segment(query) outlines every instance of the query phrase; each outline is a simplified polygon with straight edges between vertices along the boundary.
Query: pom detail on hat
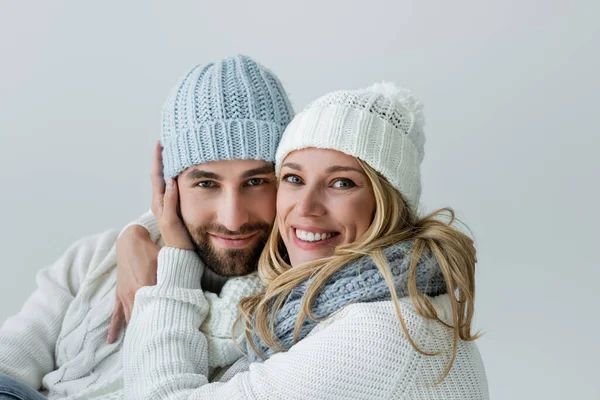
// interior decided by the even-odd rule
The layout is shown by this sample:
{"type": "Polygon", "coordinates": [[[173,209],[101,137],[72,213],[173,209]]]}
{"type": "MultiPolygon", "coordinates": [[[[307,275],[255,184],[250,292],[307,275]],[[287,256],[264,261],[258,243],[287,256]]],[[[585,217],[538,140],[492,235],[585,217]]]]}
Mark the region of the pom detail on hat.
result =
{"type": "Polygon", "coordinates": [[[419,129],[423,129],[425,122],[423,110],[423,105],[413,94],[410,90],[400,87],[394,83],[385,81],[376,83],[367,88],[366,91],[370,91],[381,95],[390,99],[398,103],[413,115],[413,125],[410,130],[419,129]]]}

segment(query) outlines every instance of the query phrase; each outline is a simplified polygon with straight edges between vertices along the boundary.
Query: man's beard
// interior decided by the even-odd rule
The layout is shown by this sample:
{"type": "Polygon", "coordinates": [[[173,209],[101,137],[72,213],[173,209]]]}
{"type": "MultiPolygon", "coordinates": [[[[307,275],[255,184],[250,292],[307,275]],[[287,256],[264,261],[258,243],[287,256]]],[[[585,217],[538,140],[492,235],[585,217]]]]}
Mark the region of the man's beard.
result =
{"type": "Polygon", "coordinates": [[[194,243],[196,251],[200,256],[206,266],[219,276],[228,277],[241,276],[249,274],[257,270],[257,266],[261,253],[265,246],[272,227],[271,225],[264,223],[245,224],[237,231],[231,231],[221,225],[208,223],[200,226],[193,226],[186,223],[186,227],[194,243]],[[237,236],[246,235],[257,232],[258,239],[253,238],[253,243],[251,247],[242,249],[215,249],[210,242],[209,236],[208,232],[219,235],[228,236],[237,236]]]}

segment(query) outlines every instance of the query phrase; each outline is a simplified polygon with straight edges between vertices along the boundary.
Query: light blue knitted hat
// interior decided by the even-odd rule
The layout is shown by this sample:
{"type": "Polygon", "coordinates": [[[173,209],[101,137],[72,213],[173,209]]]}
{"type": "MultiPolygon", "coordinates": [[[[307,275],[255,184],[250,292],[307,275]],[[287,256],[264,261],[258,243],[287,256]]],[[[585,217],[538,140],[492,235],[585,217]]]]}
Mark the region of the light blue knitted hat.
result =
{"type": "Polygon", "coordinates": [[[217,62],[192,68],[175,86],[163,106],[162,119],[162,137],[164,173],[165,178],[174,178],[187,168],[198,164],[215,161],[239,159],[254,159],[275,162],[276,150],[283,132],[293,117],[293,109],[279,79],[270,71],[246,56],[238,55],[217,62]]]}

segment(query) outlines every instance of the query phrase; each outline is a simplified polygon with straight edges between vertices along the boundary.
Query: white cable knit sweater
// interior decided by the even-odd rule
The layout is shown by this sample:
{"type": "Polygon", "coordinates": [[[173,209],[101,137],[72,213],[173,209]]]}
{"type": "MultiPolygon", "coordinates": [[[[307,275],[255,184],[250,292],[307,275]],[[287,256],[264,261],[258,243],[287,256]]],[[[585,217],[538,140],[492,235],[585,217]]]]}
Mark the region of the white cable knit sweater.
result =
{"type": "MultiPolygon", "coordinates": [[[[134,308],[123,350],[125,392],[128,399],[330,399],[408,399],[481,400],[489,398],[485,370],[475,342],[459,342],[458,355],[449,374],[439,386],[433,384],[441,375],[451,355],[452,337],[450,330],[438,322],[426,320],[418,315],[407,297],[401,300],[401,310],[412,338],[424,350],[429,352],[442,351],[439,356],[423,356],[413,348],[403,333],[391,301],[349,305],[319,325],[306,337],[285,353],[276,354],[265,362],[248,365],[244,356],[224,375],[220,382],[210,383],[207,377],[209,366],[207,337],[197,330],[209,315],[209,302],[200,289],[201,261],[194,252],[164,247],[159,254],[157,286],[140,288],[136,295],[134,308]]],[[[431,299],[442,320],[452,320],[448,294],[431,299]]]]}
{"type": "MultiPolygon", "coordinates": [[[[40,271],[37,276],[37,290],[32,294],[18,314],[8,319],[0,329],[0,371],[48,394],[50,399],[123,398],[123,383],[122,354],[123,334],[115,344],[107,344],[107,332],[115,300],[115,287],[117,274],[115,245],[119,230],[111,230],[104,233],[82,239],[73,244],[54,264],[40,271]]],[[[260,291],[263,285],[256,273],[247,276],[228,280],[219,296],[207,292],[205,298],[208,313],[202,324],[198,325],[207,339],[210,370],[231,365],[241,354],[231,337],[231,328],[237,316],[237,307],[242,298],[260,291]]],[[[155,242],[159,240],[159,231],[152,213],[147,213],[133,223],[146,227],[155,242]]],[[[193,276],[200,282],[201,274],[193,276]]]]}

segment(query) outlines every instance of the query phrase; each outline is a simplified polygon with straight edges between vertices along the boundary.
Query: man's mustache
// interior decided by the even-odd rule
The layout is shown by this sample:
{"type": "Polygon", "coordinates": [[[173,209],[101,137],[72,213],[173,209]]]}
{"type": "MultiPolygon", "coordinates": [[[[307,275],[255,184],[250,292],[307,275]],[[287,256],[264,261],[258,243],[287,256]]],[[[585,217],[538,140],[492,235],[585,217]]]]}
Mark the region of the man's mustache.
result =
{"type": "Polygon", "coordinates": [[[203,232],[209,232],[213,234],[218,234],[226,236],[240,236],[252,233],[259,231],[265,231],[271,229],[271,225],[264,223],[259,223],[245,224],[241,226],[238,230],[234,231],[229,230],[224,226],[219,224],[215,224],[209,223],[196,227],[196,231],[200,233],[203,232]]]}

